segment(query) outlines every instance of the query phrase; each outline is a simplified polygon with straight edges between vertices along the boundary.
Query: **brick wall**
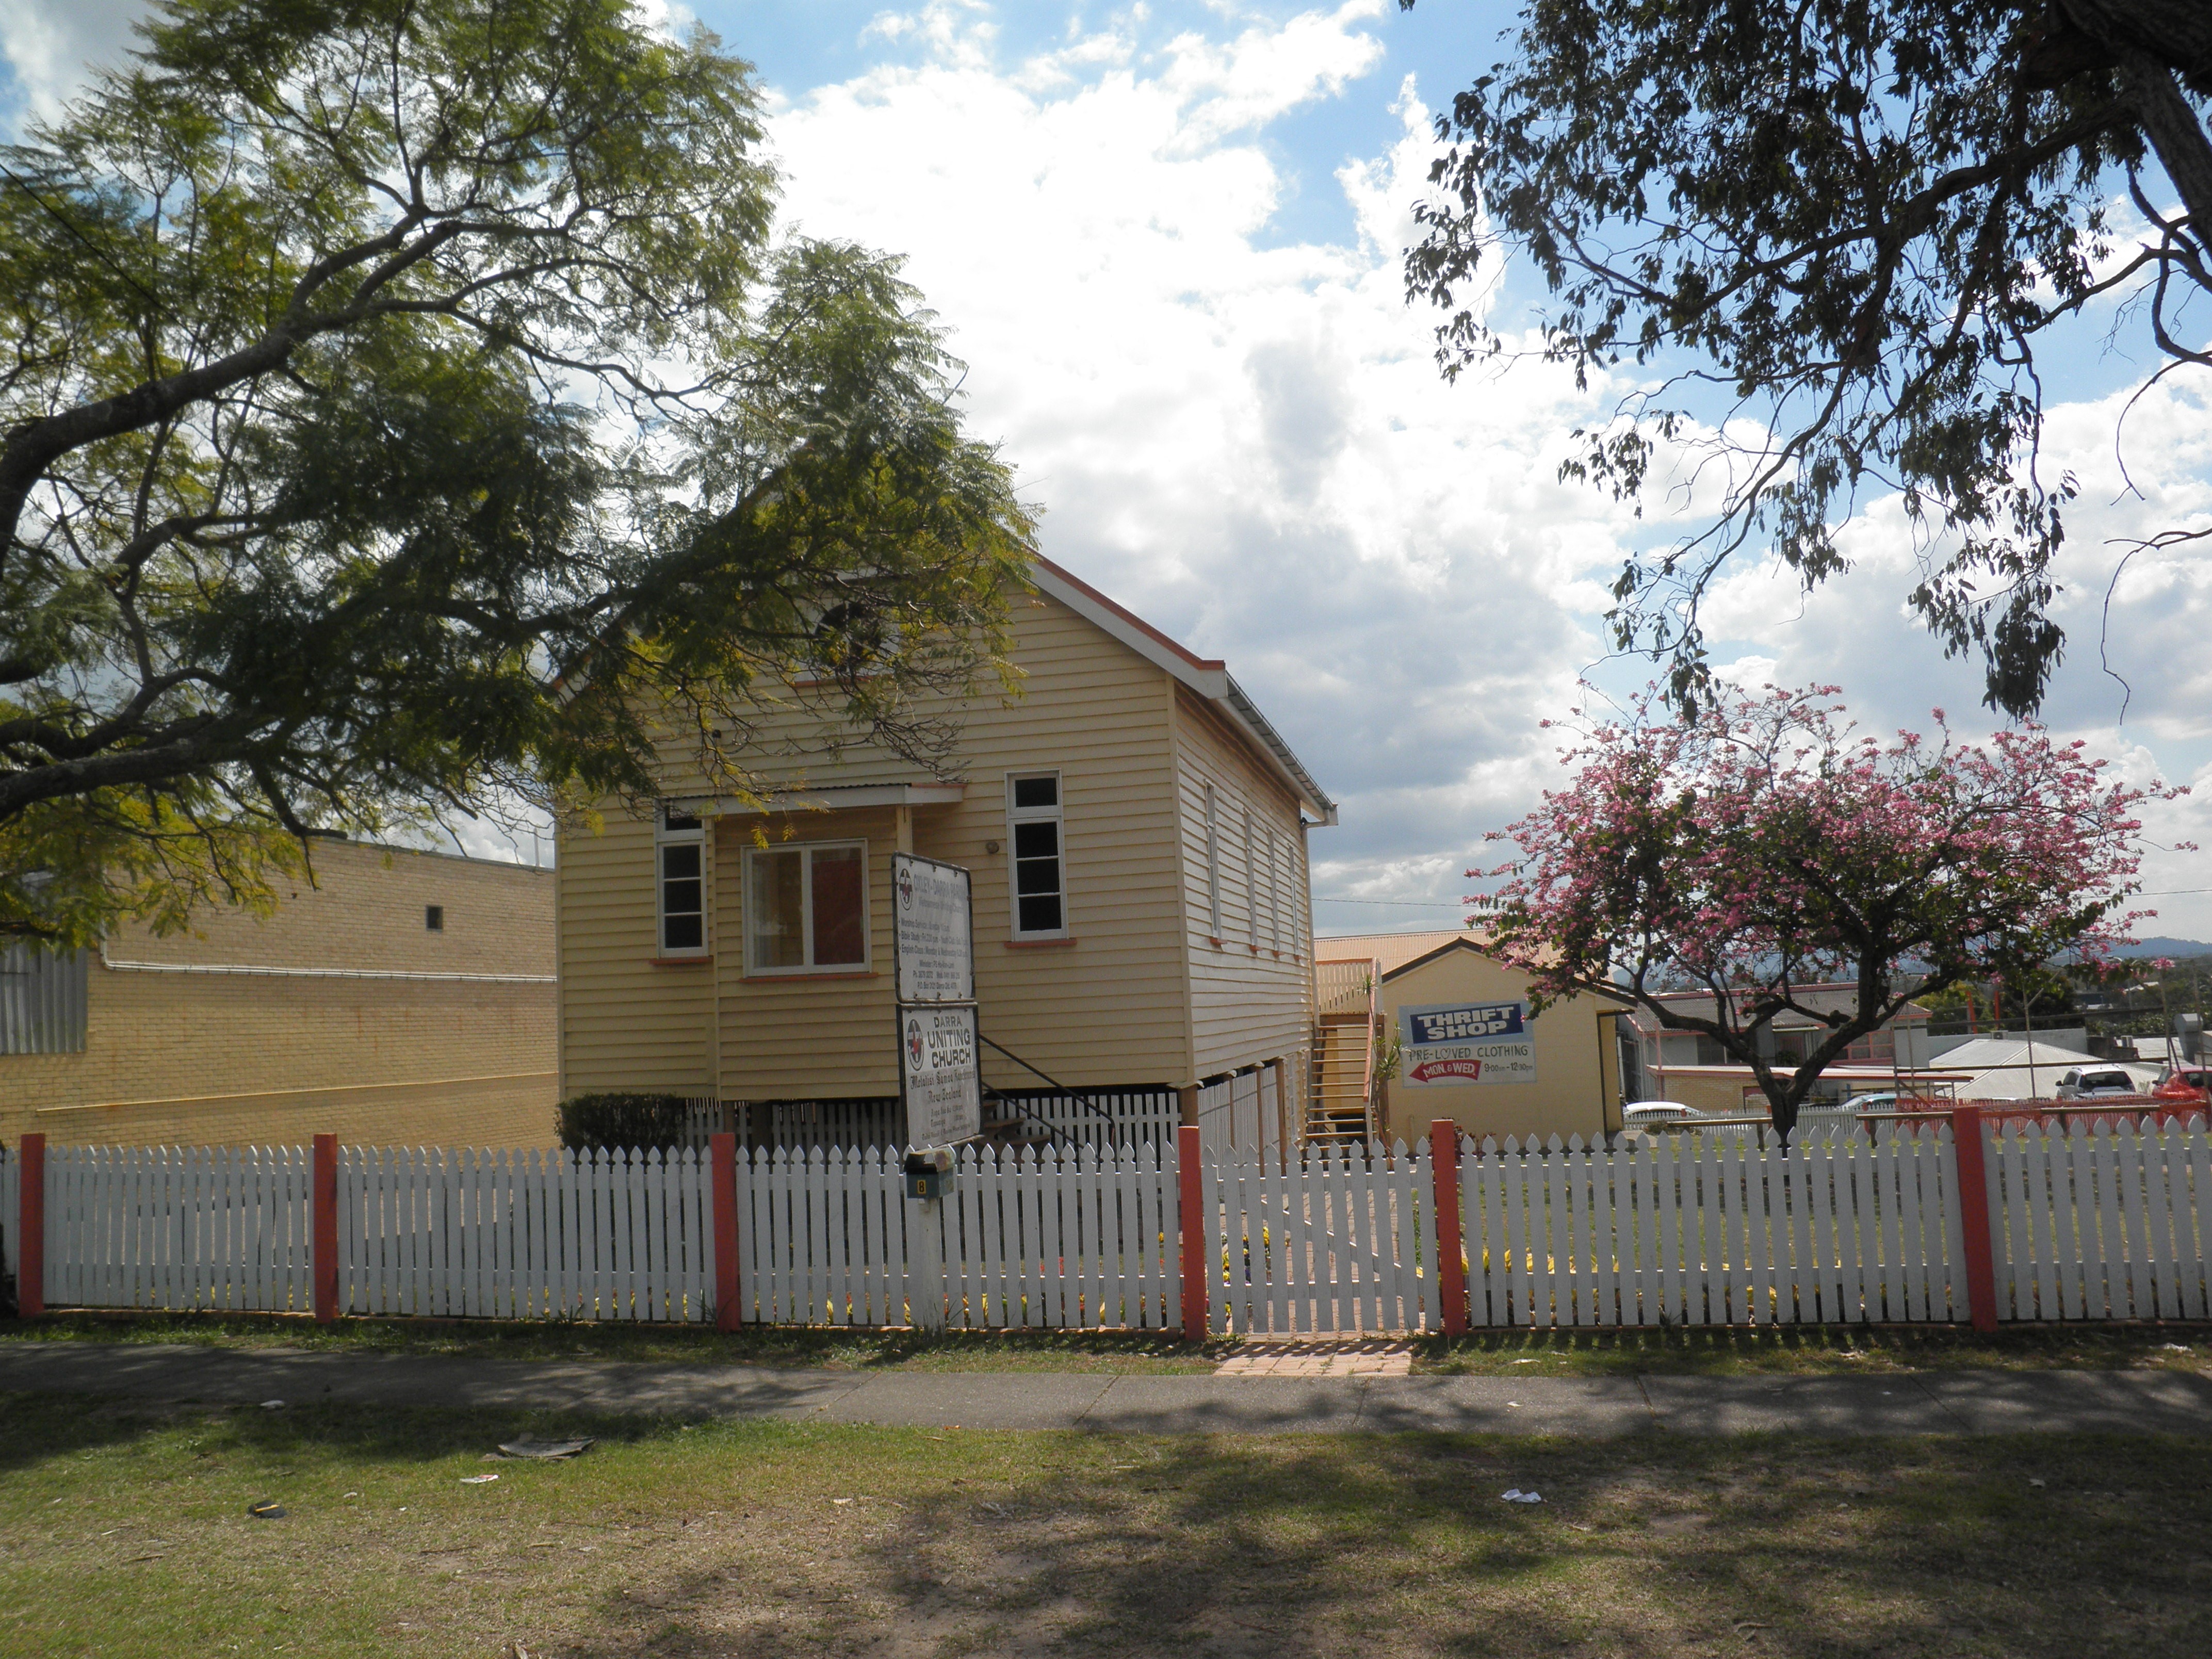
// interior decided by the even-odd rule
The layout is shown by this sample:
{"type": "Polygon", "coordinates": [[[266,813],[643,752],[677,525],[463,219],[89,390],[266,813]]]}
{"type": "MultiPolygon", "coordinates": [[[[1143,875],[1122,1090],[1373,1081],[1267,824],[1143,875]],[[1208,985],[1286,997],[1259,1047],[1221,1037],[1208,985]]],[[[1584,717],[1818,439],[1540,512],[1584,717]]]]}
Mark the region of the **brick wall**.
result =
{"type": "Polygon", "coordinates": [[[512,1146],[552,1144],[556,1077],[551,872],[348,844],[318,848],[316,884],[288,888],[277,914],[264,922],[234,911],[198,915],[192,933],[157,940],[142,930],[119,931],[90,967],[87,1049],[80,1054],[0,1055],[0,1142],[35,1127],[58,1144],[295,1144],[320,1131],[355,1142],[512,1146]],[[348,976],[365,973],[528,975],[539,982],[348,976]],[[318,973],[159,971],[127,963],[322,970],[318,973]],[[443,932],[424,927],[425,905],[444,908],[443,932]]]}

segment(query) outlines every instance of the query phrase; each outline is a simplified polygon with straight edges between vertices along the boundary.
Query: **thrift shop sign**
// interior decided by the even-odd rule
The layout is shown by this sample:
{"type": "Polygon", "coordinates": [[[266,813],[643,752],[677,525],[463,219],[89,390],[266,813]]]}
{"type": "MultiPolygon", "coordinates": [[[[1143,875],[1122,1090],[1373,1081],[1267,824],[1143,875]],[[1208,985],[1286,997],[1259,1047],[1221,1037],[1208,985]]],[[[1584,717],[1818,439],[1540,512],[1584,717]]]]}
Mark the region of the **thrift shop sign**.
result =
{"type": "Polygon", "coordinates": [[[1437,1005],[1401,1009],[1401,1079],[1411,1086],[1525,1084],[1536,1082],[1537,1073],[1527,1004],[1518,1002],[1437,1005]]]}

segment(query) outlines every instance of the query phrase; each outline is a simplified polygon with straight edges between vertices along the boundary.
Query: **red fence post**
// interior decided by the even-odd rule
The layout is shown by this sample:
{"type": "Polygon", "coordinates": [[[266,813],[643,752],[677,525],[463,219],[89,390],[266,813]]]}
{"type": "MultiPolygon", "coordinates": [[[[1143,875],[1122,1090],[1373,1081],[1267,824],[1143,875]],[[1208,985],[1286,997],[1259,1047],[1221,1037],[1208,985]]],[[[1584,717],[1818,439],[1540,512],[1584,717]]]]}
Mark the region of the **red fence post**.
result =
{"type": "Polygon", "coordinates": [[[1179,1224],[1181,1242],[1182,1304],[1182,1332],[1185,1341],[1202,1341],[1209,1335],[1209,1249],[1203,1197],[1200,1127],[1187,1123],[1178,1128],[1179,1224]]]}
{"type": "Polygon", "coordinates": [[[1973,1328],[1979,1332],[1995,1332],[1998,1323],[1992,1231],[1981,1111],[1972,1105],[1954,1107],[1950,1110],[1969,1304],[1973,1328]]]}
{"type": "Polygon", "coordinates": [[[1464,1248],[1459,1162],[1458,1127],[1453,1120],[1433,1120],[1430,1134],[1440,1297],[1443,1331],[1448,1337],[1463,1335],[1468,1328],[1468,1300],[1464,1248]]]}
{"type": "Polygon", "coordinates": [[[716,1295],[715,1318],[717,1330],[735,1332],[742,1322],[739,1285],[738,1232],[736,1187],[737,1169],[736,1139],[734,1133],[720,1133],[711,1137],[711,1175],[716,1295]]]}
{"type": "Polygon", "coordinates": [[[43,1294],[46,1250],[45,1201],[46,1135],[42,1133],[25,1133],[19,1142],[19,1189],[17,1260],[17,1306],[21,1318],[39,1317],[46,1310],[43,1294]]]}
{"type": "Polygon", "coordinates": [[[337,1136],[333,1133],[318,1133],[313,1137],[311,1190],[313,1304],[315,1320],[325,1323],[335,1322],[338,1316],[339,1270],[337,1215],[337,1136]]]}

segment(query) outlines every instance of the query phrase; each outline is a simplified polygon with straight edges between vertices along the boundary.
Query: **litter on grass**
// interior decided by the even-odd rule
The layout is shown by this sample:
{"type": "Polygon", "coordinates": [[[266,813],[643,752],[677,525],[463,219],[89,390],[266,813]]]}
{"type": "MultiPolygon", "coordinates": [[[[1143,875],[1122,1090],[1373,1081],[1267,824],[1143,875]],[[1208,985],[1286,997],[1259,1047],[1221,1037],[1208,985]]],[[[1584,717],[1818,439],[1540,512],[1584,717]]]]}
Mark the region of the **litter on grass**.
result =
{"type": "Polygon", "coordinates": [[[564,1459],[578,1455],[595,1442],[590,1438],[561,1441],[544,1441],[528,1437],[499,1444],[498,1451],[509,1457],[546,1461],[564,1459]]]}
{"type": "Polygon", "coordinates": [[[501,1477],[496,1474],[482,1474],[460,1478],[460,1484],[484,1484],[497,1481],[501,1477]]]}
{"type": "Polygon", "coordinates": [[[1518,1488],[1512,1488],[1501,1494],[1504,1501],[1524,1504],[1538,1504],[1543,1501],[1538,1492],[1533,1491],[1524,1492],[1518,1488]]]}
{"type": "Polygon", "coordinates": [[[270,1399],[260,1402],[261,1408],[267,1410],[278,1410],[286,1407],[287,1402],[282,1399],[270,1399]]]}
{"type": "Polygon", "coordinates": [[[246,1513],[252,1518],[265,1520],[284,1518],[288,1512],[282,1505],[273,1501],[264,1500],[249,1505],[246,1513]]]}

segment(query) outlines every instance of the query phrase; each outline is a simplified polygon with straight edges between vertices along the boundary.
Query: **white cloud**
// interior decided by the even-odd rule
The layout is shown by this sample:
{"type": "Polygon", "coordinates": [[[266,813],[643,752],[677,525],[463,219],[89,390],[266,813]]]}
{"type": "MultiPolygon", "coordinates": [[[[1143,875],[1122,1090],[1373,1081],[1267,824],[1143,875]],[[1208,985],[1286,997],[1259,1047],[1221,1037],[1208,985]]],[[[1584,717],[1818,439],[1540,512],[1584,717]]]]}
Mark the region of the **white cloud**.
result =
{"type": "Polygon", "coordinates": [[[148,13],[146,0],[10,0],[0,8],[0,54],[15,77],[19,110],[40,119],[52,119],[88,77],[88,66],[120,66],[128,50],[137,44],[131,26],[148,13]]]}
{"type": "Polygon", "coordinates": [[[1289,182],[1260,139],[1264,123],[1314,97],[1336,94],[1377,59],[1373,4],[1355,4],[1209,42],[1185,33],[1153,50],[1079,37],[1039,62],[998,67],[955,38],[916,65],[887,68],[787,100],[770,123],[794,225],[907,252],[910,274],[957,334],[976,430],[1001,436],[1043,519],[1044,549],[1201,650],[1224,655],[1346,808],[1346,828],[1316,836],[1321,879],[1382,896],[1449,897],[1505,805],[1525,799],[1549,754],[1530,711],[1565,706],[1580,665],[1597,652],[1588,623],[1627,520],[1597,497],[1552,482],[1564,431],[1584,405],[1563,374],[1525,370],[1489,385],[1446,388],[1435,374],[1427,316],[1404,306],[1398,260],[1428,161],[1427,114],[1410,86],[1400,88],[1398,142],[1339,171],[1360,233],[1355,245],[1262,245],[1289,182]]]}
{"type": "MultiPolygon", "coordinates": [[[[1598,623],[1623,547],[1666,532],[1554,475],[1571,428],[1610,404],[1539,364],[1444,386],[1434,368],[1428,313],[1405,307],[1400,262],[1431,154],[1426,112],[1410,76],[1396,88],[1401,136],[1382,155],[1346,157],[1334,173],[1356,229],[1348,242],[1268,245],[1273,218],[1297,186],[1269,146],[1268,124],[1316,99],[1389,96],[1372,78],[1380,5],[1363,3],[1151,46],[1127,16],[1019,63],[1000,64],[985,12],[933,5],[913,27],[930,42],[924,59],[787,98],[771,123],[795,223],[908,253],[910,273],[957,334],[977,430],[1002,436],[1044,519],[1044,549],[1201,650],[1225,656],[1345,807],[1345,827],[1316,836],[1316,888],[1367,900],[1451,901],[1468,866],[1496,861],[1481,842],[1557,777],[1554,740],[1536,722],[1570,706],[1577,672],[1602,653],[1598,623]]],[[[2201,401],[2161,389],[2130,421],[2140,500],[2127,500],[2109,452],[2116,403],[2054,410],[2050,464],[2084,480],[2063,614],[2076,638],[2052,717],[2112,751],[2202,733],[2208,668],[2179,667],[2183,637],[2206,638],[2188,554],[2136,555],[2114,600],[2133,652],[2155,653],[2121,738],[2116,687],[2094,674],[2095,615],[2121,537],[2200,512],[2209,466],[2201,401]]],[[[1785,574],[1747,564],[1720,584],[1711,619],[1747,679],[1838,682],[1875,729],[1979,703],[1978,668],[1946,662],[1901,605],[1919,568],[1895,502],[1875,503],[1848,532],[1859,574],[1808,598],[1785,574]]],[[[1325,926],[1435,925],[1449,911],[1324,909],[1325,926]]],[[[2212,906],[2175,898],[2160,908],[2212,934],[2212,906]]],[[[2159,857],[2148,885],[2191,886],[2159,857]]]]}

